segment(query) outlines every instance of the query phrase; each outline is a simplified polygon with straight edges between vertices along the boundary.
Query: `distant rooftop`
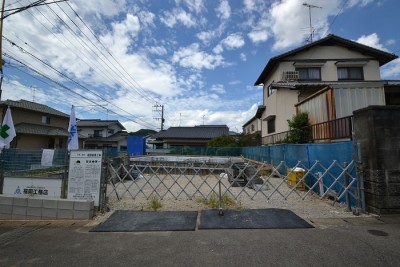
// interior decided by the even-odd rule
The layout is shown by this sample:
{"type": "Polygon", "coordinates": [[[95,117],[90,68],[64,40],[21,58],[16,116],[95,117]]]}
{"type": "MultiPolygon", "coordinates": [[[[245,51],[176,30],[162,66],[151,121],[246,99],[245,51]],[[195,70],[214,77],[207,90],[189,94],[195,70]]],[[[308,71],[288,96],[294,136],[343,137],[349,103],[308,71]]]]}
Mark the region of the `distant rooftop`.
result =
{"type": "Polygon", "coordinates": [[[78,120],[77,123],[78,128],[81,127],[107,127],[112,125],[117,124],[123,129],[125,129],[125,127],[117,120],[109,120],[91,119],[85,119],[81,120],[78,120]]]}
{"type": "Polygon", "coordinates": [[[162,131],[154,135],[153,134],[153,138],[169,138],[190,139],[210,139],[221,136],[225,135],[229,135],[229,128],[225,125],[198,125],[200,126],[188,127],[170,127],[167,131],[162,131]]]}
{"type": "Polygon", "coordinates": [[[9,106],[12,108],[14,107],[16,108],[34,111],[57,116],[65,117],[69,118],[69,114],[66,114],[62,112],[42,104],[37,103],[25,100],[22,99],[18,101],[14,100],[10,100],[8,99],[4,101],[0,101],[0,105],[9,106]]]}

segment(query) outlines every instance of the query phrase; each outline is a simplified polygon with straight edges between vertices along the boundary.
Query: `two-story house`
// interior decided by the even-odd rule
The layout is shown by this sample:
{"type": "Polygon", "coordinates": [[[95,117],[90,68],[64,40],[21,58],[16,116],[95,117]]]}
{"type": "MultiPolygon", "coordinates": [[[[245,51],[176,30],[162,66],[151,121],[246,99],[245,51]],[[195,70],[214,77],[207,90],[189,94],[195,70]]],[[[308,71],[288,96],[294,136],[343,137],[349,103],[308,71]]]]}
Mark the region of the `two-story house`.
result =
{"type": "Polygon", "coordinates": [[[10,148],[28,148],[26,149],[41,148],[51,149],[58,148],[67,148],[68,133],[69,115],[44,105],[25,100],[14,101],[14,100],[0,101],[0,109],[3,118],[8,106],[10,107],[16,133],[16,136],[10,145],[10,148]]]}
{"type": "Polygon", "coordinates": [[[255,83],[256,87],[262,84],[264,92],[263,103],[265,107],[262,117],[262,130],[263,144],[271,143],[269,137],[289,130],[288,122],[299,110],[309,113],[310,124],[314,124],[351,116],[353,111],[371,105],[379,105],[394,104],[399,102],[400,88],[398,82],[381,80],[380,73],[380,67],[398,57],[396,55],[333,35],[328,35],[327,37],[277,56],[270,59],[255,83]]]}
{"type": "Polygon", "coordinates": [[[243,134],[246,135],[250,135],[260,133],[261,135],[261,129],[262,123],[261,118],[263,113],[265,109],[265,106],[262,105],[258,106],[258,107],[255,115],[243,125],[243,134]]]}
{"type": "Polygon", "coordinates": [[[127,150],[127,138],[128,134],[124,126],[117,120],[111,120],[89,119],[83,119],[77,121],[77,126],[79,135],[84,137],[84,143],[83,148],[90,149],[97,149],[110,148],[118,150],[127,150]]]}

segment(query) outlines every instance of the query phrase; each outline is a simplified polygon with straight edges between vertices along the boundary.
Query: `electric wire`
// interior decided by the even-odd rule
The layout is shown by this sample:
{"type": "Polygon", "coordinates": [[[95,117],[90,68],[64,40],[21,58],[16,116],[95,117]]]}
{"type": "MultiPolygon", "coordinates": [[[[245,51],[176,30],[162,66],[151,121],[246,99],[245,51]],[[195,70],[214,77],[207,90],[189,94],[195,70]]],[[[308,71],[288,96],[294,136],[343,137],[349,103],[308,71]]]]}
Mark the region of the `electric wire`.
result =
{"type": "MultiPolygon", "coordinates": [[[[98,57],[104,64],[108,66],[111,71],[122,80],[124,80],[124,76],[123,78],[120,74],[121,73],[117,67],[113,64],[108,59],[103,53],[90,39],[84,32],[82,32],[79,26],[62,10],[64,13],[72,22],[77,28],[92,44],[94,46],[98,49],[105,59],[113,65],[111,68],[101,57],[98,57]],[[116,70],[120,73],[116,73],[115,71],[116,70]]],[[[80,36],[76,34],[70,26],[55,12],[52,8],[48,6],[48,7],[52,12],[63,24],[67,26],[68,30],[72,33],[78,38],[80,43],[89,51],[89,50],[96,55],[95,53],[80,36]]],[[[149,99],[146,95],[139,92],[137,93],[141,95],[141,96],[147,99],[149,99]]],[[[132,95],[133,98],[136,98],[138,96],[132,95]]]]}
{"type": "MultiPolygon", "coordinates": [[[[66,86],[60,82],[56,81],[50,77],[40,71],[37,70],[29,66],[23,62],[10,55],[6,53],[3,53],[3,55],[15,61],[29,69],[34,72],[42,76],[56,84],[64,89],[65,89],[89,101],[94,104],[98,105],[98,103],[94,100],[76,92],[70,88],[66,86]]],[[[141,123],[126,116],[122,114],[120,114],[110,109],[109,109],[111,112],[128,120],[143,126],[147,127],[151,126],[145,122],[141,123]]],[[[135,116],[127,112],[120,108],[119,109],[132,116],[135,117],[135,116]]],[[[116,107],[115,105],[110,102],[106,100],[105,102],[106,102],[116,107]]],[[[153,126],[149,127],[152,128],[156,128],[153,126]]]]}
{"type": "MultiPolygon", "coordinates": [[[[153,103],[157,101],[157,100],[146,95],[143,88],[137,86],[141,86],[137,82],[126,70],[111,53],[94,33],[90,28],[84,21],[77,13],[68,2],[66,2],[76,16],[84,25],[90,32],[104,49],[124,72],[128,75],[131,80],[138,85],[133,87],[137,90],[143,90],[141,91],[135,91],[146,100],[153,103]]],[[[101,96],[92,91],[81,84],[70,78],[65,74],[60,72],[53,68],[47,62],[37,57],[35,59],[48,67],[64,78],[72,82],[103,100],[104,101],[109,102],[101,96]]],[[[103,50],[93,43],[89,37],[85,33],[85,36],[96,49],[102,53],[102,54],[107,60],[114,68],[110,67],[107,63],[107,67],[111,69],[118,69],[119,73],[118,76],[122,78],[122,72],[104,55],[103,50]]],[[[60,40],[58,35],[51,31],[42,23],[41,24],[44,28],[52,34],[66,47],[68,46],[64,42],[60,40]]],[[[80,28],[66,12],[62,10],[64,14],[68,17],[79,30],[80,28]]],[[[32,53],[31,53],[19,46],[19,49],[24,53],[26,53],[32,57],[32,53]]],[[[80,40],[80,44],[93,52],[93,50],[88,46],[86,42],[82,43],[80,40]]],[[[63,23],[69,27],[70,32],[75,34],[77,37],[77,33],[64,21],[63,23]]],[[[62,18],[56,14],[54,10],[48,6],[47,6],[52,12],[55,15],[62,21],[62,18]]],[[[48,21],[54,26],[48,18],[38,9],[39,11],[46,19],[48,21]]],[[[25,45],[29,46],[32,49],[37,51],[34,47],[25,42],[25,45]]],[[[34,7],[34,4],[38,4],[41,1],[37,1],[29,5],[34,7]]],[[[110,82],[113,82],[109,76],[106,76],[110,82]]],[[[118,107],[114,105],[117,108],[127,113],[127,111],[123,110],[118,107]]],[[[62,9],[58,3],[56,3],[59,8],[62,9]]],[[[68,40],[68,38],[65,38],[65,34],[62,34],[63,37],[68,40]]],[[[20,41],[24,41],[16,35],[20,41]]],[[[12,45],[16,45],[10,39],[12,45]]],[[[84,61],[88,66],[90,66],[88,62],[84,61]]],[[[81,29],[80,33],[84,33],[81,29]]],[[[133,84],[130,80],[130,84],[133,85],[133,84]]],[[[139,122],[133,121],[137,124],[139,122]]],[[[30,12],[33,17],[35,16],[30,12]]],[[[85,58],[89,60],[87,56],[85,58]]],[[[36,20],[40,22],[37,18],[36,20]]],[[[19,3],[19,1],[15,3],[19,3]]],[[[126,75],[125,80],[126,82],[126,75]]]]}
{"type": "Polygon", "coordinates": [[[132,79],[132,81],[138,86],[136,86],[132,84],[136,90],[137,89],[140,93],[141,95],[144,94],[144,95],[149,102],[156,102],[154,103],[160,102],[155,99],[150,97],[149,99],[145,93],[145,91],[142,87],[121,65],[116,59],[106,46],[101,41],[87,24],[75,10],[67,1],[66,3],[74,13],[75,15],[83,24],[89,31],[99,43],[112,58],[119,66],[128,76],[128,77],[132,79]]]}
{"type": "MultiPolygon", "coordinates": [[[[128,76],[136,85],[131,82],[128,79],[128,81],[132,86],[137,93],[144,98],[150,103],[153,104],[158,102],[157,100],[150,97],[144,92],[144,90],[130,74],[123,68],[119,62],[111,53],[86,23],[72,7],[67,1],[68,5],[75,15],[83,24],[105,50],[117,64],[120,68],[118,68],[104,55],[102,50],[100,49],[95,45],[95,46],[102,54],[113,67],[121,74],[123,73],[119,70],[121,69],[124,70],[125,74],[129,75],[128,76]]],[[[80,27],[79,27],[74,23],[79,30],[80,30],[80,27]]],[[[67,15],[70,19],[72,22],[72,19],[67,15]]],[[[66,14],[64,10],[62,11],[66,14]]],[[[87,38],[90,40],[89,36],[87,38]]],[[[63,9],[60,6],[61,10],[63,9]]],[[[83,32],[82,29],[81,32],[83,32]]]]}

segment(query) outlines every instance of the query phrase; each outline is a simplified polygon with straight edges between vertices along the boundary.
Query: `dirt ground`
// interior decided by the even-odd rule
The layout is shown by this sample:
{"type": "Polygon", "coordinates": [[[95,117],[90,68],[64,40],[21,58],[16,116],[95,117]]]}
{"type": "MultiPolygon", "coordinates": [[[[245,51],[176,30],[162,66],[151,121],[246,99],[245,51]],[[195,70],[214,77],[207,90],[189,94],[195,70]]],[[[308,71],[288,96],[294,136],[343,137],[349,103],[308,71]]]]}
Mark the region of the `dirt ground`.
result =
{"type": "Polygon", "coordinates": [[[205,204],[205,199],[215,198],[219,199],[219,181],[221,181],[221,196],[227,195],[230,200],[235,200],[235,205],[223,208],[248,209],[275,208],[290,209],[298,215],[304,218],[317,218],[348,217],[353,216],[352,212],[347,211],[345,205],[338,203],[334,203],[332,199],[324,198],[321,199],[319,195],[312,191],[308,192],[296,190],[280,178],[262,177],[265,185],[256,187],[257,190],[247,187],[232,187],[226,177],[193,175],[195,176],[175,175],[144,175],[135,180],[108,186],[107,192],[109,200],[108,205],[111,211],[118,210],[152,210],[151,205],[151,200],[154,196],[161,203],[162,207],[157,210],[164,211],[181,211],[211,209],[211,207],[205,204]]]}

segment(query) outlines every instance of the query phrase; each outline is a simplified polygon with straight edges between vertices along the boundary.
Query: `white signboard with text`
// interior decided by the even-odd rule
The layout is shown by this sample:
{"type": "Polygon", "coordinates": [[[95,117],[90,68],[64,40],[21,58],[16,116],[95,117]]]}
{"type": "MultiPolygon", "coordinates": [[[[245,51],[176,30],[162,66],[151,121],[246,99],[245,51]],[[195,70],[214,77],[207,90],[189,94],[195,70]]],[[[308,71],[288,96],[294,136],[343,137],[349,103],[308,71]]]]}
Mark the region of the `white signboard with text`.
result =
{"type": "Polygon", "coordinates": [[[102,150],[72,150],[70,153],[69,173],[68,178],[68,199],[83,200],[94,200],[94,205],[99,207],[100,185],[102,162],[102,150]]]}
{"type": "Polygon", "coordinates": [[[25,196],[34,196],[42,198],[61,198],[61,185],[62,181],[61,179],[39,178],[15,177],[5,177],[4,180],[3,194],[8,195],[25,196]]]}

